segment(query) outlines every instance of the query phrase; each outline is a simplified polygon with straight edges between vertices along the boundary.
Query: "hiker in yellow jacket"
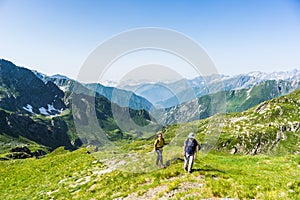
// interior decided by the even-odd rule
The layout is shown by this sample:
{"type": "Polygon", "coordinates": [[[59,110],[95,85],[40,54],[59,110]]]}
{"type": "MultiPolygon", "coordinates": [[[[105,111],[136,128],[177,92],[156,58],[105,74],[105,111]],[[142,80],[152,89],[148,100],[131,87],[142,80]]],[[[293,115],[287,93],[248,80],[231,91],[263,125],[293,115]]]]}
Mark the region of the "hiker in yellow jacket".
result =
{"type": "Polygon", "coordinates": [[[166,166],[163,164],[163,160],[162,153],[164,145],[166,145],[169,143],[166,143],[163,137],[162,132],[159,132],[157,135],[157,139],[155,140],[154,147],[155,152],[157,153],[156,166],[159,166],[159,161],[160,163],[160,167],[164,168],[166,166]]]}

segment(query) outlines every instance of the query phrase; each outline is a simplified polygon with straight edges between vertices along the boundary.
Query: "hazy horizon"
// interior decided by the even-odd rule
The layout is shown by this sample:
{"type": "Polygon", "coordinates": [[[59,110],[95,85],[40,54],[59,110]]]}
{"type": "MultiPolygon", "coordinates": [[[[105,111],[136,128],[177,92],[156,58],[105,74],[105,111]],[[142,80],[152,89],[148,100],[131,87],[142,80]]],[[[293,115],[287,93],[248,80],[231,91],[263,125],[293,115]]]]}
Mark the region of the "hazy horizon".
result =
{"type": "MultiPolygon", "coordinates": [[[[177,76],[176,79],[171,79],[170,77],[166,77],[166,79],[161,78],[163,77],[158,77],[158,80],[156,80],[152,77],[148,78],[144,77],[135,76],[130,79],[130,76],[128,77],[125,76],[126,79],[120,80],[122,81],[108,79],[103,81],[97,81],[100,83],[106,85],[111,85],[116,84],[120,85],[123,82],[128,82],[135,83],[133,82],[139,83],[143,81],[148,83],[153,82],[153,83],[158,82],[171,83],[176,81],[181,80],[182,77],[177,76]]],[[[20,65],[16,64],[13,60],[9,60],[5,58],[0,58],[1,59],[9,61],[19,67],[23,67],[30,70],[40,73],[49,77],[58,76],[60,76],[71,79],[76,80],[76,77],[71,77],[65,74],[58,73],[48,74],[42,72],[32,68],[29,66],[20,65]]],[[[300,69],[295,68],[293,69],[284,70],[280,70],[270,71],[270,72],[255,70],[257,71],[250,71],[241,73],[233,74],[217,74],[220,75],[231,77],[243,74],[249,74],[258,72],[268,74],[287,72],[291,72],[295,70],[300,71],[300,69]]],[[[195,76],[197,77],[183,77],[189,80],[199,77],[200,76],[195,76]]],[[[95,83],[93,82],[85,82],[88,83],[95,83]]]]}

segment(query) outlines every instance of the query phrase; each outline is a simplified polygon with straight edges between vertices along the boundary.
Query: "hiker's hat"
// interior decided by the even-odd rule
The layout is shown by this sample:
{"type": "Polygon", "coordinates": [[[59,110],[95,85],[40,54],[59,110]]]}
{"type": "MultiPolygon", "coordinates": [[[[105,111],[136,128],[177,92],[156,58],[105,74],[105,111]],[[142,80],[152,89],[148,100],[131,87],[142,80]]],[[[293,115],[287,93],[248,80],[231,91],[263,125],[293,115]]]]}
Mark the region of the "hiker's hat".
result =
{"type": "Polygon", "coordinates": [[[191,134],[190,132],[188,138],[190,138],[194,139],[195,138],[194,133],[191,132],[191,134]]]}

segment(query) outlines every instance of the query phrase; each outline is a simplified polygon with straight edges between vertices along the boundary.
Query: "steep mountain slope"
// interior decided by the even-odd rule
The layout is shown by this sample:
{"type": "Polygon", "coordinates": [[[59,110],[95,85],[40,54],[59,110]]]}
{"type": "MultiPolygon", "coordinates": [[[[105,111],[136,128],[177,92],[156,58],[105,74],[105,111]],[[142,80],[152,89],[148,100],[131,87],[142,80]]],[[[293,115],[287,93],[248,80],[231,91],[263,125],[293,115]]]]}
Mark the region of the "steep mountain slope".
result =
{"type": "Polygon", "coordinates": [[[86,90],[82,87],[86,87],[86,88],[95,92],[105,97],[112,102],[117,104],[122,107],[129,107],[136,110],[141,110],[143,109],[149,111],[153,108],[153,105],[146,99],[137,95],[130,91],[122,90],[117,88],[111,87],[107,87],[100,84],[95,83],[87,84],[82,84],[78,82],[67,77],[61,75],[47,76],[38,72],[34,72],[36,75],[38,77],[45,82],[52,82],[58,86],[59,88],[65,92],[72,92],[76,87],[76,90],[82,91],[86,90]]]}
{"type": "MultiPolygon", "coordinates": [[[[226,113],[235,112],[240,112],[248,109],[264,101],[290,93],[294,90],[295,86],[292,86],[290,82],[284,81],[267,81],[258,85],[256,85],[248,89],[234,90],[225,92],[221,92],[209,95],[206,95],[188,102],[184,103],[180,105],[165,109],[158,110],[152,113],[152,114],[159,122],[168,124],[175,123],[185,122],[194,120],[199,119],[203,119],[211,116],[217,113],[211,110],[211,107],[216,106],[222,106],[218,104],[211,105],[211,99],[221,99],[220,103],[224,105],[224,109],[218,109],[217,111],[226,113]]],[[[295,87],[300,87],[300,83],[295,87]]]]}
{"type": "Polygon", "coordinates": [[[292,153],[299,154],[300,152],[300,89],[287,95],[264,102],[244,112],[231,115],[225,118],[225,122],[220,139],[217,145],[218,149],[230,150],[234,153],[240,153],[253,154],[273,152],[288,153],[292,153]]]}
{"type": "Polygon", "coordinates": [[[121,107],[116,104],[112,103],[104,97],[100,95],[96,95],[95,97],[81,93],[72,93],[71,97],[72,111],[73,115],[69,115],[68,119],[70,126],[74,127],[75,122],[77,134],[84,143],[98,145],[102,146],[105,143],[109,143],[120,139],[141,138],[145,137],[149,132],[152,134],[158,129],[158,125],[151,118],[148,112],[144,110],[136,110],[126,107],[121,107]]]}
{"type": "Polygon", "coordinates": [[[60,86],[66,86],[72,91],[62,92],[55,84],[48,80],[42,81],[38,75],[43,75],[37,72],[33,73],[29,70],[15,65],[7,60],[0,60],[0,143],[1,145],[0,152],[6,152],[17,146],[27,145],[30,148],[44,148],[52,150],[60,146],[64,146],[69,149],[74,149],[84,144],[104,145],[103,141],[109,143],[116,140],[142,137],[153,129],[157,129],[156,123],[152,121],[149,113],[145,110],[136,110],[126,107],[121,107],[116,104],[112,103],[105,97],[92,91],[75,81],[59,76],[54,76],[55,80],[62,81],[60,86]],[[95,119],[92,118],[95,113],[95,119]],[[144,129],[142,127],[149,127],[144,129]]]}
{"type": "Polygon", "coordinates": [[[106,87],[100,84],[86,84],[85,86],[89,89],[94,91],[104,96],[110,100],[111,101],[121,106],[122,107],[129,107],[136,110],[140,110],[143,109],[149,111],[153,109],[153,105],[146,99],[137,95],[130,91],[123,90],[116,88],[110,87],[106,87]]]}
{"type": "MultiPolygon", "coordinates": [[[[44,82],[46,83],[50,81],[51,82],[58,86],[62,91],[67,92],[71,92],[73,90],[74,86],[74,85],[76,81],[64,76],[60,75],[48,76],[37,71],[33,71],[34,74],[40,79],[44,82]]],[[[76,86],[77,88],[80,86],[76,86]]]]}
{"type": "Polygon", "coordinates": [[[9,111],[21,113],[33,113],[47,115],[52,115],[59,114],[62,110],[67,109],[62,99],[64,96],[64,94],[56,85],[51,82],[44,83],[33,74],[30,70],[20,67],[15,66],[14,64],[8,61],[0,59],[0,108],[2,108],[9,111]]]}
{"type": "Polygon", "coordinates": [[[186,135],[190,131],[196,132],[197,139],[203,143],[203,150],[212,149],[220,151],[226,151],[231,153],[252,154],[268,153],[273,154],[284,154],[289,153],[296,154],[300,154],[300,89],[285,96],[262,102],[262,103],[246,111],[240,113],[224,114],[218,114],[212,117],[183,124],[169,126],[165,128],[165,134],[174,136],[176,133],[178,138],[182,134],[186,135]],[[204,138],[210,138],[210,136],[214,136],[213,140],[216,144],[211,144],[204,138]],[[219,134],[216,134],[215,127],[219,127],[219,134]]]}
{"type": "Polygon", "coordinates": [[[103,145],[103,143],[120,139],[135,137],[142,137],[149,132],[157,129],[157,125],[155,121],[152,121],[150,114],[144,109],[134,109],[125,105],[127,96],[130,100],[132,107],[140,108],[145,107],[150,108],[148,104],[142,98],[135,95],[131,92],[105,87],[104,88],[99,84],[95,84],[85,85],[73,80],[60,75],[56,75],[51,77],[35,72],[35,74],[45,82],[50,81],[54,83],[59,87],[65,91],[65,96],[64,101],[70,111],[70,113],[62,118],[68,123],[68,127],[74,132],[77,132],[77,136],[87,144],[103,145]],[[115,100],[115,90],[118,98],[117,101],[124,105],[122,108],[118,103],[111,102],[104,94],[115,100]],[[93,120],[94,115],[96,115],[94,129],[91,129],[89,120],[93,120]],[[76,130],[76,125],[80,127],[81,131],[76,130]],[[149,125],[148,129],[142,128],[149,125]],[[100,130],[95,126],[100,126],[100,130]],[[99,90],[101,94],[96,91],[99,90]]]}
{"type": "Polygon", "coordinates": [[[9,113],[3,110],[0,110],[0,142],[1,146],[0,151],[6,150],[7,152],[10,148],[14,148],[20,146],[36,146],[43,149],[43,146],[48,148],[48,150],[53,150],[59,146],[63,146],[66,148],[71,150],[76,148],[71,143],[70,137],[67,133],[68,129],[66,123],[58,118],[48,119],[39,118],[34,120],[28,116],[21,115],[19,114],[9,113]]]}

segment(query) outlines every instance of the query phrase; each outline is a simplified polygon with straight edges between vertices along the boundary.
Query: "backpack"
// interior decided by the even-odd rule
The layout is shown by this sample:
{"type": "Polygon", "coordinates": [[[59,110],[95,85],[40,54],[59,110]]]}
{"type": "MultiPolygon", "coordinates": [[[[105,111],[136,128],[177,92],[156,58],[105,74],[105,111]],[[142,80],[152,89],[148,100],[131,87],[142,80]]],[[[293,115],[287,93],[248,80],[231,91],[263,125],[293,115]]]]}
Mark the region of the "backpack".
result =
{"type": "Polygon", "coordinates": [[[191,142],[189,139],[186,139],[185,144],[186,145],[185,152],[190,155],[194,154],[198,145],[198,143],[194,138],[191,142]]]}

